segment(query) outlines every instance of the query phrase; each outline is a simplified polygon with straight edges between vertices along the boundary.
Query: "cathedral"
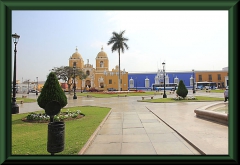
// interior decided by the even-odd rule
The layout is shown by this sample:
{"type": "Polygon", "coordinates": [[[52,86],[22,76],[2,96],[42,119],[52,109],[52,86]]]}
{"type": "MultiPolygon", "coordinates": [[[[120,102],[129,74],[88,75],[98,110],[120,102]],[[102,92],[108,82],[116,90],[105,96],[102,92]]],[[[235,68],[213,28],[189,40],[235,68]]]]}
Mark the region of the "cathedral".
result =
{"type": "MultiPolygon", "coordinates": [[[[84,73],[88,75],[86,79],[82,80],[81,80],[77,77],[75,80],[76,85],[76,89],[80,89],[89,88],[93,87],[101,91],[105,91],[109,88],[113,88],[118,90],[118,80],[119,68],[117,64],[116,67],[111,70],[109,70],[109,62],[107,54],[103,51],[103,46],[100,51],[97,55],[95,59],[96,62],[95,69],[93,65],[89,63],[89,59],[87,59],[87,63],[85,65],[83,59],[77,48],[76,47],[76,52],[72,54],[72,55],[69,59],[69,66],[72,67],[75,65],[77,69],[78,68],[81,69],[84,73]]],[[[120,89],[124,91],[128,90],[128,72],[126,72],[124,68],[123,70],[120,70],[120,89]]]]}

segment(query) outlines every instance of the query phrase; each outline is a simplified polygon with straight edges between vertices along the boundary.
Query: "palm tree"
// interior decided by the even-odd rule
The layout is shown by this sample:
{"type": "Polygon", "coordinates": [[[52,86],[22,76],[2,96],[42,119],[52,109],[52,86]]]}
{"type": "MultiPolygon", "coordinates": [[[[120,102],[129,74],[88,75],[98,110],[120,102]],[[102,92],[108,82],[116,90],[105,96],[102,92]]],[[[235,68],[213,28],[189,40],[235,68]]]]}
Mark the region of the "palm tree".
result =
{"type": "Polygon", "coordinates": [[[124,31],[120,31],[120,33],[119,34],[115,32],[112,33],[113,35],[110,39],[107,44],[109,44],[107,45],[113,44],[112,48],[112,52],[117,51],[118,51],[119,57],[119,67],[118,82],[118,89],[120,92],[120,52],[121,50],[123,54],[126,47],[127,50],[129,48],[127,44],[124,42],[128,41],[128,38],[124,38],[123,35],[125,33],[125,29],[124,31]]]}

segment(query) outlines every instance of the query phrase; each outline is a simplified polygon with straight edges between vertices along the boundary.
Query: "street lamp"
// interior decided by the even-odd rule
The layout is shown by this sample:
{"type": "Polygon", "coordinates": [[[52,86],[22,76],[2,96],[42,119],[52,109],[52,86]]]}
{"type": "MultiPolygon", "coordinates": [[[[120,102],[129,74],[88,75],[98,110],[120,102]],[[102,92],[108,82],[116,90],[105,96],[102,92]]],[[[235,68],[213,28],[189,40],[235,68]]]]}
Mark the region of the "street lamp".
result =
{"type": "Polygon", "coordinates": [[[105,75],[104,80],[104,89],[105,91],[105,87],[107,91],[107,84],[106,80],[107,72],[105,68],[104,73],[104,77],[105,75]]]}
{"type": "Polygon", "coordinates": [[[195,93],[195,89],[194,84],[195,84],[194,77],[194,69],[192,69],[193,73],[193,95],[195,93]]]}
{"type": "Polygon", "coordinates": [[[29,79],[28,82],[28,90],[27,94],[29,94],[29,79]]]}
{"type": "Polygon", "coordinates": [[[73,88],[74,90],[74,94],[73,99],[77,99],[76,92],[76,88],[75,77],[76,65],[75,62],[73,67],[74,77],[74,84],[73,88]]]}
{"type": "Polygon", "coordinates": [[[137,76],[136,78],[136,92],[137,90],[137,76]]]}
{"type": "MultiPolygon", "coordinates": [[[[122,86],[122,84],[124,83],[124,77],[126,73],[125,68],[123,70],[122,74],[123,76],[122,76],[122,83],[121,83],[121,86],[122,86]]],[[[124,89],[125,89],[125,86],[124,86],[124,89]]],[[[122,90],[124,90],[121,88],[122,90]]],[[[124,84],[125,85],[125,84],[124,84]]]]}
{"type": "Polygon", "coordinates": [[[36,95],[38,95],[38,77],[36,77],[37,81],[36,91],[36,95]]]}
{"type": "Polygon", "coordinates": [[[12,114],[20,113],[19,112],[19,107],[16,103],[16,55],[17,51],[16,46],[20,37],[20,36],[15,33],[16,34],[12,34],[13,41],[15,45],[14,54],[14,67],[13,82],[13,90],[12,105],[12,114]]]}
{"type": "Polygon", "coordinates": [[[167,96],[165,90],[165,63],[163,61],[162,66],[163,64],[163,68],[164,80],[164,91],[163,98],[167,98],[167,96]]]}

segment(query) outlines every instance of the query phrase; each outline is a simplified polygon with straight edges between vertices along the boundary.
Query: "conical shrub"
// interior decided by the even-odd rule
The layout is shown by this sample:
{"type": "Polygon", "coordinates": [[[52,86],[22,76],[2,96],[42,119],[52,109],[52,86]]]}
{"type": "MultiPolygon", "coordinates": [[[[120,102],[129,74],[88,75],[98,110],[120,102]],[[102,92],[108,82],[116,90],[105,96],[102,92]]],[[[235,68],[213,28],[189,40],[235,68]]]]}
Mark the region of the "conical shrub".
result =
{"type": "Polygon", "coordinates": [[[61,108],[62,108],[67,105],[67,98],[59,83],[57,78],[54,72],[50,72],[48,76],[46,81],[43,87],[40,95],[37,100],[38,104],[41,108],[45,109],[46,105],[50,102],[52,101],[56,101],[60,103],[61,108]]]}
{"type": "Polygon", "coordinates": [[[177,92],[176,92],[178,96],[180,96],[184,98],[187,96],[188,92],[188,91],[183,81],[181,79],[178,86],[177,92]]]}

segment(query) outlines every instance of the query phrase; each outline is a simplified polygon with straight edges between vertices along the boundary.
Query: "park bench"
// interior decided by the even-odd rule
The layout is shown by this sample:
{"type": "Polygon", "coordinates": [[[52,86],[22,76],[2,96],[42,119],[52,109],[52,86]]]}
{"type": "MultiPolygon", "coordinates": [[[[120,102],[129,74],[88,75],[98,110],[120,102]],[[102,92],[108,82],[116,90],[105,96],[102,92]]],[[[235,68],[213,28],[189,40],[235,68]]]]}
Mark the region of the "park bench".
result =
{"type": "Polygon", "coordinates": [[[142,100],[144,100],[144,98],[150,97],[152,100],[154,96],[144,96],[143,95],[142,100]]]}
{"type": "Polygon", "coordinates": [[[212,91],[210,90],[206,90],[206,94],[208,92],[209,93],[212,91]]]}
{"type": "Polygon", "coordinates": [[[87,98],[93,97],[91,95],[87,95],[87,98]]]}
{"type": "Polygon", "coordinates": [[[27,98],[27,96],[26,95],[22,95],[22,98],[27,98]]]}

